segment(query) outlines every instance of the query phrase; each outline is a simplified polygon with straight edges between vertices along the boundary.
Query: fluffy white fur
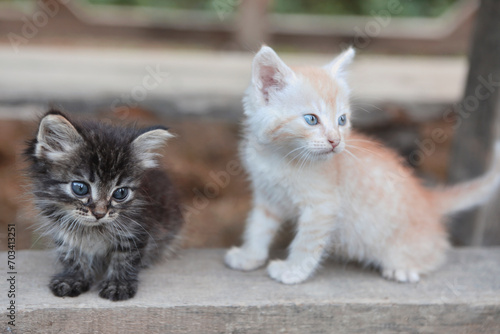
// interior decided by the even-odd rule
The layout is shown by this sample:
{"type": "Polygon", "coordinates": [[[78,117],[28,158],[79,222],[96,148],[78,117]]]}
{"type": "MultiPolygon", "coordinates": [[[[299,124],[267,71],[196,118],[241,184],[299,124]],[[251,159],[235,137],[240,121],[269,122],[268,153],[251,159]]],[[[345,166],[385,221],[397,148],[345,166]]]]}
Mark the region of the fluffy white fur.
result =
{"type": "Polygon", "coordinates": [[[37,143],[35,149],[35,154],[38,158],[42,158],[45,154],[51,161],[57,161],[65,158],[67,154],[73,151],[77,145],[83,142],[83,140],[71,123],[68,122],[65,118],[58,115],[48,115],[42,119],[37,136],[37,143]]]}
{"type": "Polygon", "coordinates": [[[463,210],[480,203],[490,196],[499,183],[498,165],[482,178],[450,188],[431,190],[424,188],[395,153],[375,142],[352,131],[350,120],[349,90],[344,73],[354,56],[354,49],[348,49],[323,68],[309,67],[289,68],[271,48],[264,46],[254,58],[252,80],[244,99],[245,119],[245,133],[241,148],[242,159],[250,176],[254,199],[254,206],[248,217],[243,245],[229,250],[225,258],[226,264],[233,269],[252,270],[266,264],[269,247],[282,222],[289,220],[296,221],[297,234],[291,244],[288,259],[271,261],[267,268],[268,274],[277,281],[288,284],[299,283],[311,276],[318,267],[323,257],[330,252],[379,267],[384,277],[402,282],[417,282],[421,274],[435,269],[444,259],[446,250],[449,246],[443,222],[443,214],[463,210]],[[303,117],[308,114],[314,114],[320,122],[310,126],[303,117]],[[343,115],[347,117],[344,125],[338,119],[343,115]]]}
{"type": "Polygon", "coordinates": [[[155,152],[166,144],[165,143],[171,138],[175,136],[166,130],[162,129],[155,130],[149,131],[141,135],[132,142],[132,146],[141,161],[144,168],[154,168],[158,166],[158,158],[159,154],[155,152]]]}

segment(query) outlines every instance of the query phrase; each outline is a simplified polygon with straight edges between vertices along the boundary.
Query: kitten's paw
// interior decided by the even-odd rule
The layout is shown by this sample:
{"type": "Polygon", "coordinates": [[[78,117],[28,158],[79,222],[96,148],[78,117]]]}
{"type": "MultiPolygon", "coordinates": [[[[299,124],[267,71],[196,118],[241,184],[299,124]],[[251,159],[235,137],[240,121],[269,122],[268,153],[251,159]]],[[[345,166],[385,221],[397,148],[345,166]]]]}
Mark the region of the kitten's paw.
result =
{"type": "Polygon", "coordinates": [[[413,270],[405,270],[399,269],[395,270],[389,269],[386,269],[382,270],[382,276],[387,279],[392,280],[394,280],[401,283],[416,283],[419,281],[420,277],[417,271],[413,270]]]}
{"type": "Polygon", "coordinates": [[[263,258],[255,257],[255,255],[238,247],[233,247],[225,254],[225,262],[227,266],[233,269],[245,271],[249,271],[254,270],[262,266],[266,261],[266,257],[263,258]]]}
{"type": "Polygon", "coordinates": [[[68,296],[69,297],[75,297],[79,295],[84,292],[88,291],[91,285],[91,282],[85,280],[81,277],[69,276],[57,275],[52,278],[49,287],[55,296],[62,297],[68,296]]]}
{"type": "Polygon", "coordinates": [[[126,280],[110,279],[102,282],[100,286],[99,296],[103,298],[108,299],[113,301],[117,301],[126,300],[132,298],[136,294],[138,287],[138,280],[126,280]]]}
{"type": "Polygon", "coordinates": [[[267,271],[270,277],[279,282],[286,284],[295,284],[300,283],[304,281],[309,277],[311,273],[300,266],[296,265],[293,265],[286,261],[280,260],[271,261],[267,268],[267,271]]]}

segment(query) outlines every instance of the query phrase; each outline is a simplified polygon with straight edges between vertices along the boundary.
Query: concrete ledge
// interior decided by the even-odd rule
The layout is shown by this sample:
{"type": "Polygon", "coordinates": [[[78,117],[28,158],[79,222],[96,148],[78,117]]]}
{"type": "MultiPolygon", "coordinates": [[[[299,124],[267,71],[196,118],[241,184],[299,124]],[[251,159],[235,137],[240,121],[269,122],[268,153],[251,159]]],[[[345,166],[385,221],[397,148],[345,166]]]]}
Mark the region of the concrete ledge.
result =
{"type": "MultiPolygon", "coordinates": [[[[55,269],[55,259],[49,251],[20,251],[16,253],[16,326],[11,328],[13,333],[265,333],[350,333],[354,332],[385,333],[408,332],[431,333],[500,333],[500,248],[469,249],[451,250],[446,266],[415,285],[399,284],[382,279],[378,273],[352,265],[344,265],[329,261],[314,278],[303,284],[291,286],[282,285],[270,280],[263,269],[248,273],[233,271],[224,267],[222,260],[224,251],[215,249],[185,250],[178,258],[142,272],[139,292],[134,299],[123,302],[112,302],[99,298],[95,289],[76,298],[58,298],[53,296],[47,287],[48,279],[55,269]]],[[[6,279],[2,278],[0,285],[2,314],[0,332],[8,333],[6,311],[8,304],[6,279]]],[[[4,278],[8,270],[6,253],[1,253],[0,270],[4,278]]]]}

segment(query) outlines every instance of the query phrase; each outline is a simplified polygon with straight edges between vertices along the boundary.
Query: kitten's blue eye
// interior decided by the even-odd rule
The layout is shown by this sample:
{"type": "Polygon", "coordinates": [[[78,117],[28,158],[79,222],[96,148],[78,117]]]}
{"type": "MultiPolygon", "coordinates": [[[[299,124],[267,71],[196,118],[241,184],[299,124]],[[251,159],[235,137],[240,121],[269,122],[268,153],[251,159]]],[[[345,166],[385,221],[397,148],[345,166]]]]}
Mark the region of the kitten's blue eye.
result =
{"type": "Polygon", "coordinates": [[[74,194],[78,196],[84,196],[88,194],[89,192],[89,186],[86,184],[82,182],[75,181],[71,183],[71,188],[74,194]]]}
{"type": "Polygon", "coordinates": [[[318,124],[318,117],[315,115],[311,114],[308,114],[304,115],[304,117],[305,121],[310,125],[314,125],[318,124]]]}
{"type": "Polygon", "coordinates": [[[338,119],[338,124],[341,126],[345,125],[347,121],[346,115],[344,114],[345,115],[341,115],[338,119]]]}
{"type": "Polygon", "coordinates": [[[126,188],[120,188],[116,190],[115,190],[112,195],[113,198],[118,201],[124,200],[128,195],[128,189],[126,188]]]}

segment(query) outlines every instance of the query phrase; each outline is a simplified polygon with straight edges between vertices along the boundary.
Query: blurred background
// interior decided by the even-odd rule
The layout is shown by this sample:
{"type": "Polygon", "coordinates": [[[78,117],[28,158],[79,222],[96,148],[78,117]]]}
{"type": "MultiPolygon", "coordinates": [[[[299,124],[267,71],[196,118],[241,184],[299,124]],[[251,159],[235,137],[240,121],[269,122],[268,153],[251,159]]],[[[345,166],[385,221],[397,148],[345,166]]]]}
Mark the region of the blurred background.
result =
{"type": "MultiPolygon", "coordinates": [[[[164,161],[180,191],[188,223],[185,247],[227,247],[239,242],[250,203],[250,195],[245,173],[229,173],[231,166],[238,163],[237,151],[242,115],[241,97],[249,82],[252,56],[263,43],[272,46],[288,64],[324,65],[351,44],[359,51],[349,77],[353,92],[352,104],[355,114],[355,127],[396,149],[429,185],[458,181],[482,172],[488,162],[490,144],[495,136],[493,119],[498,103],[495,81],[487,76],[498,73],[498,62],[476,56],[494,57],[499,51],[489,53],[487,44],[475,37],[479,22],[492,23],[492,9],[481,9],[481,2],[473,0],[343,0],[339,1],[297,0],[0,0],[0,250],[6,249],[7,224],[15,223],[17,227],[17,249],[46,247],[32,227],[37,218],[25,189],[24,162],[21,154],[26,140],[35,134],[37,118],[51,106],[78,116],[95,118],[114,123],[165,124],[178,136],[167,148],[164,161]],[[468,93],[483,78],[482,90],[491,93],[485,102],[468,93]],[[488,112],[463,114],[459,110],[466,103],[478,103],[477,109],[486,108],[488,112]],[[474,64],[482,64],[473,76],[469,73],[474,64]],[[486,116],[477,121],[478,114],[486,116]]],[[[454,245],[500,245],[497,199],[486,207],[450,226],[454,245]]]]}

